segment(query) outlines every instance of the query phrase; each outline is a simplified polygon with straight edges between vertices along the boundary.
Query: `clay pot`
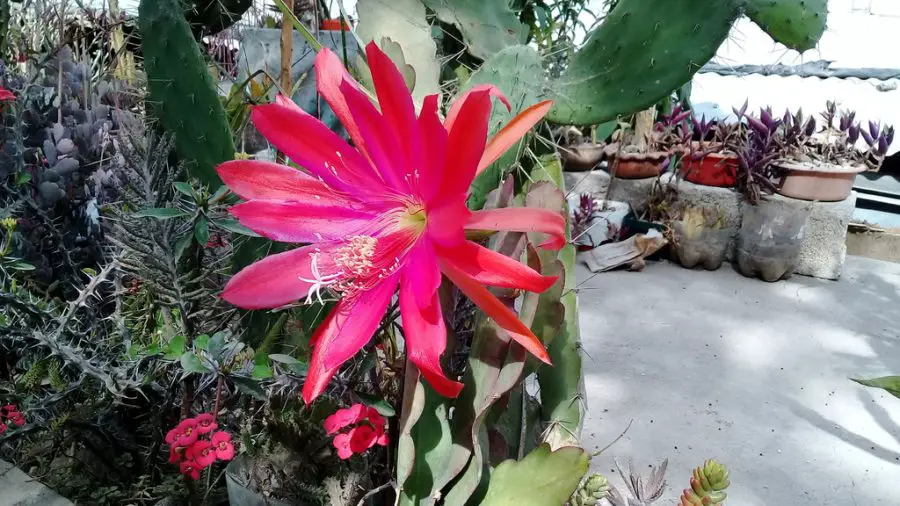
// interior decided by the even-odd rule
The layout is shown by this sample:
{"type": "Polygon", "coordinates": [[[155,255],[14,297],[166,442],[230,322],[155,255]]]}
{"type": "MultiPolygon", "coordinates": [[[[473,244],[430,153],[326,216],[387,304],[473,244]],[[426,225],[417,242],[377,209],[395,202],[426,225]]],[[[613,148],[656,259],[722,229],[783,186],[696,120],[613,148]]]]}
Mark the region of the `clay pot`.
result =
{"type": "Polygon", "coordinates": [[[685,180],[697,184],[715,187],[734,187],[736,183],[736,173],[738,166],[738,157],[732,154],[711,153],[698,160],[683,159],[681,169],[685,180]]]}
{"type": "Polygon", "coordinates": [[[604,153],[604,144],[582,143],[577,145],[559,149],[564,171],[573,172],[589,171],[596,167],[603,157],[604,153]]]}
{"type": "Polygon", "coordinates": [[[625,153],[610,156],[610,172],[615,171],[615,177],[625,179],[641,179],[658,177],[666,168],[669,155],[667,152],[653,152],[649,153],[625,153]],[[616,159],[618,155],[618,162],[616,159]]]}
{"type": "Polygon", "coordinates": [[[783,162],[777,165],[786,172],[780,187],[776,192],[782,195],[803,200],[814,201],[842,201],[848,197],[856,180],[856,175],[866,170],[866,166],[842,166],[824,163],[783,162]]]}

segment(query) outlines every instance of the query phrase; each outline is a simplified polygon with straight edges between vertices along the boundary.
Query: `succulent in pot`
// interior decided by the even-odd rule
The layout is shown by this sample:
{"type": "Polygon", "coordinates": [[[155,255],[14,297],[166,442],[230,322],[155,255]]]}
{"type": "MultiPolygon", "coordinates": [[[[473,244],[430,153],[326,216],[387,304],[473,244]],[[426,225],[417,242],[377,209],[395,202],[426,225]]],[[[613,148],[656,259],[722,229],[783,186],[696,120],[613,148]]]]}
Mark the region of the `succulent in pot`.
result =
{"type": "Polygon", "coordinates": [[[661,117],[659,121],[653,122],[656,114],[655,107],[636,114],[634,130],[630,130],[627,125],[622,125],[616,133],[616,140],[605,148],[604,153],[609,161],[611,174],[615,177],[627,179],[642,179],[660,176],[671,164],[671,157],[679,151],[690,131],[688,124],[691,112],[682,105],[678,103],[670,113],[661,117]]]}
{"type": "Polygon", "coordinates": [[[692,134],[697,140],[686,140],[682,148],[681,173],[684,179],[692,183],[708,186],[721,187],[734,187],[736,183],[736,177],[738,165],[738,155],[728,147],[737,132],[737,123],[731,123],[707,121],[704,114],[700,120],[692,117],[692,134]]]}

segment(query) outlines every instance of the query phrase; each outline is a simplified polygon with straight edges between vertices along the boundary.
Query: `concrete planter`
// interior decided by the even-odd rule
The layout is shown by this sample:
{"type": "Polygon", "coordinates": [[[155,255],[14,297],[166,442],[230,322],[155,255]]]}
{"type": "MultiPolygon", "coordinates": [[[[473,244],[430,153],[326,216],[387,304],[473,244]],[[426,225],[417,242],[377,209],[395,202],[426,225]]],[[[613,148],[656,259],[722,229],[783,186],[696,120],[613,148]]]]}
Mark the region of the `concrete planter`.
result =
{"type": "Polygon", "coordinates": [[[840,166],[829,164],[813,164],[790,162],[783,162],[778,165],[787,172],[778,191],[780,195],[808,201],[835,202],[844,200],[849,196],[857,175],[867,169],[863,166],[840,166]]]}

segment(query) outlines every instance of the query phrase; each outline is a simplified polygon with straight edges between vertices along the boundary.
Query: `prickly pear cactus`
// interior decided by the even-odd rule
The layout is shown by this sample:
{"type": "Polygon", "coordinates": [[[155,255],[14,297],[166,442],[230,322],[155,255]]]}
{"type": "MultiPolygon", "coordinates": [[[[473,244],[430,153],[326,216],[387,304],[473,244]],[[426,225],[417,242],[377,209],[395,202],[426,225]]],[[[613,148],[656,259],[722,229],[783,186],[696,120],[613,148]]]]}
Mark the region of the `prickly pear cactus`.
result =
{"type": "Polygon", "coordinates": [[[177,150],[192,175],[214,188],[222,184],[214,169],[217,165],[234,157],[235,149],[232,134],[211,76],[182,11],[180,0],[142,0],[139,7],[139,19],[151,104],[166,130],[175,134],[177,150]]]}
{"type": "Polygon", "coordinates": [[[668,0],[664,2],[648,0],[619,0],[599,27],[591,33],[585,45],[575,55],[566,71],[552,86],[555,106],[548,117],[554,122],[573,124],[595,124],[615,119],[617,115],[645,109],[690,80],[693,74],[714,55],[727,36],[732,25],[742,12],[737,0],[702,2],[695,0],[668,0]]]}
{"type": "Polygon", "coordinates": [[[775,40],[790,48],[801,52],[814,48],[819,39],[825,31],[827,18],[827,0],[746,0],[746,15],[768,33],[775,40]]]}
{"type": "Polygon", "coordinates": [[[730,484],[728,477],[729,473],[725,465],[721,464],[712,458],[706,461],[703,466],[696,468],[690,481],[691,489],[685,489],[681,497],[681,506],[718,506],[723,504],[727,496],[724,491],[730,484]]]}

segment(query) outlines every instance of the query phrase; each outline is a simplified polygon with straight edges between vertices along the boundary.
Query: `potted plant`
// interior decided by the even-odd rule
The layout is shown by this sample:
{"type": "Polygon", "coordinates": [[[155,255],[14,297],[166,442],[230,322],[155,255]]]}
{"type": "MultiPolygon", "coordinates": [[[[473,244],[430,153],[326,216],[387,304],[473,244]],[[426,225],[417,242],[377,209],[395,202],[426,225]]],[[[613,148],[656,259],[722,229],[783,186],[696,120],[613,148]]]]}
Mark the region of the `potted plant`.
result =
{"type": "Polygon", "coordinates": [[[825,124],[820,132],[815,133],[815,120],[811,117],[801,125],[803,119],[802,112],[793,115],[786,113],[783,120],[779,137],[783,150],[783,157],[775,166],[781,177],[778,194],[805,200],[824,201],[838,201],[846,199],[853,186],[856,175],[867,170],[878,170],[893,140],[894,130],[892,126],[882,127],[874,122],[868,121],[868,129],[855,122],[855,112],[842,112],[836,128],[834,123],[838,112],[835,103],[829,101],[822,115],[825,124]],[[856,147],[860,138],[865,142],[863,150],[856,147]]]}
{"type": "Polygon", "coordinates": [[[636,114],[634,129],[630,130],[625,125],[617,131],[618,139],[607,146],[604,153],[609,161],[611,176],[625,179],[645,179],[660,176],[670,165],[670,159],[680,148],[689,129],[687,122],[691,112],[678,103],[670,114],[664,116],[654,124],[653,120],[656,114],[655,107],[636,114]]]}
{"type": "Polygon", "coordinates": [[[734,187],[736,183],[736,176],[738,164],[737,154],[729,147],[736,137],[738,132],[738,123],[718,122],[714,124],[706,120],[705,115],[699,121],[694,117],[691,124],[693,137],[697,139],[685,143],[682,150],[681,168],[680,172],[685,180],[695,184],[717,187],[734,187]]]}
{"type": "Polygon", "coordinates": [[[582,135],[582,131],[573,126],[562,128],[556,133],[562,144],[559,149],[560,156],[565,172],[580,172],[593,170],[602,161],[604,154],[605,142],[615,127],[615,122],[592,127],[590,131],[590,136],[582,135]]]}
{"type": "Polygon", "coordinates": [[[670,251],[672,259],[687,268],[693,268],[699,265],[708,270],[718,269],[724,261],[731,239],[735,232],[734,228],[725,226],[724,216],[721,210],[717,208],[699,208],[689,207],[684,210],[680,220],[672,222],[672,243],[670,251]]]}

